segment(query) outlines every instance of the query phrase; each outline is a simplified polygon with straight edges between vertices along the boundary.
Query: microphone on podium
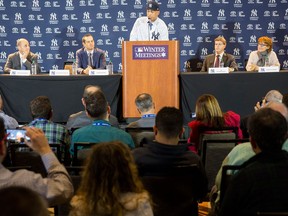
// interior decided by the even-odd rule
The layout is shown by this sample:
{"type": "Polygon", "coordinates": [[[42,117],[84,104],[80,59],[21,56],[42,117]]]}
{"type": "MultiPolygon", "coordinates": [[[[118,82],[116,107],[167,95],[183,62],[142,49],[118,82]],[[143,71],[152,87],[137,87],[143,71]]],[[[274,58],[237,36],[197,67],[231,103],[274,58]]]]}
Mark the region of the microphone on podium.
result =
{"type": "Polygon", "coordinates": [[[148,26],[148,37],[150,42],[150,32],[152,28],[152,24],[153,25],[150,20],[149,18],[147,22],[148,26]]]}

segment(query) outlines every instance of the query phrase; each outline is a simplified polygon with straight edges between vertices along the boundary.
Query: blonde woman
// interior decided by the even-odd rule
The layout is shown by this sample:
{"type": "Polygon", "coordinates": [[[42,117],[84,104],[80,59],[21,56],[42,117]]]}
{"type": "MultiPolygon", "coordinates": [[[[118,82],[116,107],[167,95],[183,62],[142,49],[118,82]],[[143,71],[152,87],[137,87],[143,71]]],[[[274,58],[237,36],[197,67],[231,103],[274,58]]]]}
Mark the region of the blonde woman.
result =
{"type": "Polygon", "coordinates": [[[203,94],[197,99],[196,104],[195,113],[196,111],[196,119],[187,124],[191,130],[190,136],[188,140],[189,143],[195,143],[195,146],[190,147],[190,151],[191,150],[197,153],[199,145],[199,138],[200,134],[199,129],[202,126],[207,126],[215,128],[232,127],[238,127],[238,138],[242,138],[242,132],[240,128],[240,117],[236,112],[230,111],[223,113],[216,98],[212,95],[208,94],[203,94]]]}
{"type": "Polygon", "coordinates": [[[138,172],[132,156],[128,147],[120,142],[116,141],[113,142],[101,143],[94,146],[91,154],[87,161],[82,177],[81,183],[76,195],[72,198],[71,203],[72,209],[69,215],[72,216],[107,216],[152,216],[153,214],[149,196],[138,176],[138,172]]]}

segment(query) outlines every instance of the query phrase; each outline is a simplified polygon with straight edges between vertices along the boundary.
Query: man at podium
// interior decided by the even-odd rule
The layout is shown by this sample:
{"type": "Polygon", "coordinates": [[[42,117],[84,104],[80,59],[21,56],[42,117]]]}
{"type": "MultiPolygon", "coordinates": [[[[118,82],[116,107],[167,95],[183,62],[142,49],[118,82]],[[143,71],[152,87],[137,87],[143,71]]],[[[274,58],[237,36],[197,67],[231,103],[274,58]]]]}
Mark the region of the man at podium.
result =
{"type": "Polygon", "coordinates": [[[169,40],[168,31],[168,30],[167,26],[163,20],[158,17],[160,13],[160,8],[158,3],[154,1],[149,1],[147,4],[147,16],[141,17],[136,20],[130,34],[130,41],[140,41],[161,40],[169,40]]]}

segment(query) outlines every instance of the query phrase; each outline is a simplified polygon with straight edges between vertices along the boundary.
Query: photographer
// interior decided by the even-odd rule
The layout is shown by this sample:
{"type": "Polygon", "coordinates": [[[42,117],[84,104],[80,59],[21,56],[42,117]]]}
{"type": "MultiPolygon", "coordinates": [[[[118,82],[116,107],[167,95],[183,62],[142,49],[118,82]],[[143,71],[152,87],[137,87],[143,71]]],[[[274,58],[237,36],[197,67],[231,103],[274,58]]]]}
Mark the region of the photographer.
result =
{"type": "Polygon", "coordinates": [[[50,206],[60,204],[70,199],[73,194],[73,187],[69,176],[66,170],[60,163],[52,151],[44,134],[42,130],[34,127],[25,127],[26,131],[26,135],[30,138],[30,141],[25,140],[25,143],[36,152],[40,154],[41,158],[46,169],[48,174],[46,179],[39,174],[23,169],[12,172],[4,167],[2,163],[6,155],[6,140],[7,134],[5,134],[5,129],[3,120],[0,116],[0,173],[1,177],[0,184],[0,189],[10,186],[23,186],[29,188],[38,193],[47,200],[50,206]]]}

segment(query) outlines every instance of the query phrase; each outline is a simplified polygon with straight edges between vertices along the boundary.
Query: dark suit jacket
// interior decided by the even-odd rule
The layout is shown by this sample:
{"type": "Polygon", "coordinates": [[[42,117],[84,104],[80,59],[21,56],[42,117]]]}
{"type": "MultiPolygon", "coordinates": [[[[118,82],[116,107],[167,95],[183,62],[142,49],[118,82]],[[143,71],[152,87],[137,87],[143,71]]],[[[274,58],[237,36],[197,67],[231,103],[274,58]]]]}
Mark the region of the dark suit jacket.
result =
{"type": "MultiPolygon", "coordinates": [[[[9,55],[6,63],[4,69],[4,73],[10,73],[10,70],[14,69],[17,70],[21,70],[21,65],[19,52],[16,52],[9,55]]],[[[30,52],[27,57],[27,59],[25,63],[24,63],[27,69],[27,70],[31,70],[31,65],[33,61],[33,59],[36,64],[37,72],[38,73],[40,73],[41,70],[39,65],[38,62],[38,56],[35,54],[31,52],[30,52]]]]}
{"type": "MultiPolygon", "coordinates": [[[[224,53],[222,59],[222,60],[224,63],[224,67],[234,68],[234,71],[237,71],[238,69],[237,62],[236,64],[234,56],[230,54],[224,53]]],[[[209,54],[211,55],[207,55],[203,63],[203,65],[201,71],[202,72],[207,72],[210,67],[214,67],[215,54],[209,54]]]]}
{"type": "MultiPolygon", "coordinates": [[[[78,73],[82,73],[83,70],[87,68],[88,64],[88,55],[84,48],[80,48],[82,49],[77,50],[76,55],[77,69],[78,73]]],[[[96,48],[95,48],[93,52],[93,69],[102,68],[103,70],[106,66],[105,52],[103,50],[96,48]]]]}

